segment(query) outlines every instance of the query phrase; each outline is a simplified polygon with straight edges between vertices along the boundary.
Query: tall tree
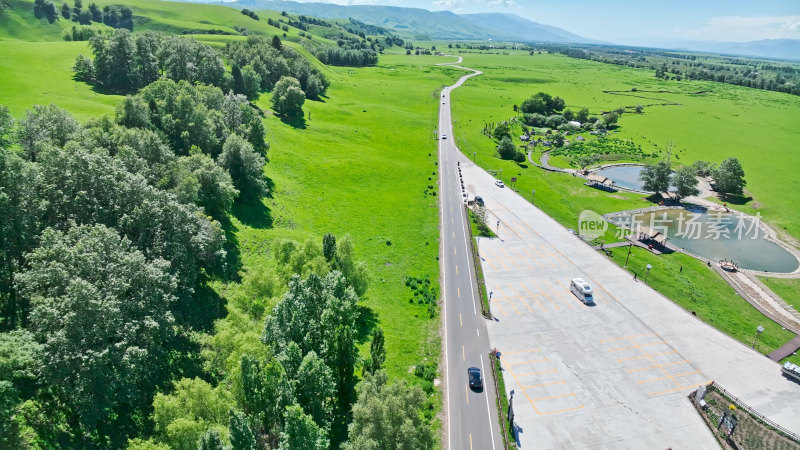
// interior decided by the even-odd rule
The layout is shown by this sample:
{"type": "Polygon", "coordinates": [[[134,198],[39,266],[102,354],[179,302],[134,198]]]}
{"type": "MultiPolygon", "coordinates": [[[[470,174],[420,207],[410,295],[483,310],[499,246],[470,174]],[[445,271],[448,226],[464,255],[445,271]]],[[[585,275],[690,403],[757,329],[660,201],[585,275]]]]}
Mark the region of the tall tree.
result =
{"type": "Polygon", "coordinates": [[[388,377],[384,371],[379,371],[374,374],[367,374],[358,386],[358,399],[352,408],[353,419],[348,430],[348,441],[342,445],[342,450],[372,450],[431,449],[434,445],[434,435],[429,425],[419,413],[426,401],[425,393],[417,386],[409,386],[405,380],[388,383],[388,377]]]}
{"type": "Polygon", "coordinates": [[[647,191],[658,192],[666,192],[669,190],[671,173],[670,163],[664,159],[654,164],[649,164],[644,167],[640,173],[639,178],[643,183],[643,189],[647,191]]]}
{"type": "Polygon", "coordinates": [[[279,450],[326,450],[329,444],[325,430],[317,425],[312,418],[312,417],[303,413],[303,409],[297,405],[286,407],[285,414],[285,427],[280,436],[280,441],[279,450]]]}
{"type": "Polygon", "coordinates": [[[370,356],[368,360],[368,363],[365,368],[366,372],[374,373],[382,369],[385,362],[386,356],[384,336],[382,329],[378,326],[373,334],[370,350],[370,356]]]}
{"type": "Polygon", "coordinates": [[[218,163],[228,171],[235,186],[244,197],[256,199],[267,193],[267,188],[263,173],[263,169],[265,162],[263,157],[257,153],[251,144],[243,138],[235,134],[231,134],[224,143],[222,152],[218,159],[218,163]]]}
{"type": "Polygon", "coordinates": [[[41,245],[27,257],[29,269],[17,278],[21,292],[34,306],[30,315],[31,329],[39,341],[43,343],[41,369],[44,380],[52,386],[59,386],[61,394],[78,415],[84,426],[93,429],[101,424],[108,426],[115,416],[126,418],[144,406],[158,385],[165,379],[167,349],[164,344],[172,338],[174,320],[168,308],[175,298],[176,279],[168,273],[169,264],[163,260],[146,260],[143,254],[114,230],[101,225],[73,227],[65,233],[49,229],[41,236],[41,245]]]}
{"type": "Polygon", "coordinates": [[[303,408],[304,412],[312,417],[315,423],[324,428],[329,426],[333,410],[333,398],[335,391],[335,384],[331,370],[315,352],[312,351],[305,355],[297,373],[295,388],[295,397],[299,405],[303,408]]]}
{"type": "Polygon", "coordinates": [[[249,355],[243,355],[241,359],[242,395],[244,412],[254,419],[259,426],[268,434],[275,435],[282,428],[282,416],[281,412],[286,405],[291,403],[293,395],[289,384],[282,366],[275,359],[266,363],[249,355]]]}
{"type": "Polygon", "coordinates": [[[697,187],[698,181],[694,168],[691,166],[683,166],[675,171],[674,175],[672,178],[672,182],[676,188],[679,196],[682,197],[686,197],[699,194],[699,191],[697,187]]]}
{"type": "Polygon", "coordinates": [[[719,193],[741,195],[747,183],[744,177],[744,171],[738,159],[734,157],[730,157],[721,163],[717,169],[713,171],[713,175],[716,189],[719,193]]]}
{"type": "Polygon", "coordinates": [[[330,233],[326,233],[323,237],[323,254],[328,262],[332,261],[335,255],[336,251],[336,239],[334,235],[330,233]]]}
{"type": "Polygon", "coordinates": [[[35,105],[32,111],[26,111],[26,117],[19,122],[19,141],[28,160],[35,162],[41,147],[49,144],[60,147],[64,146],[72,134],[80,128],[78,121],[68,112],[58,107],[54,103],[46,106],[35,105]]]}
{"type": "Polygon", "coordinates": [[[198,441],[210,428],[218,431],[227,434],[228,413],[235,403],[231,394],[224,386],[213,387],[205,381],[198,378],[191,379],[184,378],[175,383],[174,389],[171,394],[157,393],[153,399],[154,438],[158,441],[168,445],[175,450],[197,450],[198,441]]]}
{"type": "Polygon", "coordinates": [[[302,116],[302,107],[305,100],[305,94],[302,90],[299,82],[296,78],[290,77],[282,77],[275,85],[273,89],[271,101],[274,109],[279,115],[290,117],[302,116]]]}
{"type": "Polygon", "coordinates": [[[36,191],[39,177],[37,165],[24,160],[13,151],[0,148],[0,222],[0,329],[12,329],[23,324],[28,312],[26,299],[18,297],[15,277],[25,264],[24,255],[35,246],[41,227],[41,203],[31,193],[36,191]]]}
{"type": "Polygon", "coordinates": [[[222,441],[222,439],[218,430],[213,428],[209,428],[203,435],[201,435],[197,442],[197,450],[227,450],[227,448],[222,441]]]}
{"type": "Polygon", "coordinates": [[[230,413],[228,426],[229,430],[232,450],[255,450],[258,448],[256,438],[250,426],[248,418],[243,412],[231,410],[230,413]]]}

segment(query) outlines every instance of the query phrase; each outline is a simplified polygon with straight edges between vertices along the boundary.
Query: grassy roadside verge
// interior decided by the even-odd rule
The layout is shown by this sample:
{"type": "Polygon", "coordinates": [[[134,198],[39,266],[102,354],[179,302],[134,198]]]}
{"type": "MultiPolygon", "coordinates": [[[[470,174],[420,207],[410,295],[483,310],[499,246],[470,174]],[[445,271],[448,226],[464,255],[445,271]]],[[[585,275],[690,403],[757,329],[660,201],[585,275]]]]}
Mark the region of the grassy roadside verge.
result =
{"type": "Polygon", "coordinates": [[[473,212],[470,208],[465,207],[469,218],[470,226],[470,234],[471,250],[478,288],[479,294],[481,298],[481,303],[482,315],[486,318],[492,319],[489,301],[481,264],[480,257],[478,253],[478,237],[497,237],[473,212]]]}
{"type": "Polygon", "coordinates": [[[508,403],[505,393],[506,392],[500,359],[491,352],[488,354],[492,365],[492,373],[496,394],[496,405],[498,412],[498,420],[506,449],[517,449],[516,440],[512,428],[507,419],[508,403]]]}

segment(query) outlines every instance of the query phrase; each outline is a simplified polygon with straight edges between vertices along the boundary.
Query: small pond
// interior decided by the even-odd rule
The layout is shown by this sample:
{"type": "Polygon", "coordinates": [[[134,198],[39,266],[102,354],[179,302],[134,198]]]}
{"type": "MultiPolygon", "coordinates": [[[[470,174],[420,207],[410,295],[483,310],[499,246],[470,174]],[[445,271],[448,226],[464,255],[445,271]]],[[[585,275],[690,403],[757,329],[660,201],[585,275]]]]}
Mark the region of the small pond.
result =
{"type": "Polygon", "coordinates": [[[638,191],[646,192],[643,188],[643,183],[639,179],[639,175],[643,168],[643,166],[637,165],[624,165],[620,166],[612,166],[601,169],[595,172],[597,174],[613,180],[615,186],[638,191]]]}
{"type": "Polygon", "coordinates": [[[668,237],[668,243],[713,261],[732,260],[741,268],[762,271],[786,273],[795,271],[800,265],[796,257],[783,247],[767,239],[757,217],[744,217],[730,213],[711,211],[699,208],[691,209],[667,209],[633,215],[620,215],[610,218],[611,222],[628,228],[647,227],[660,232],[668,237]]]}

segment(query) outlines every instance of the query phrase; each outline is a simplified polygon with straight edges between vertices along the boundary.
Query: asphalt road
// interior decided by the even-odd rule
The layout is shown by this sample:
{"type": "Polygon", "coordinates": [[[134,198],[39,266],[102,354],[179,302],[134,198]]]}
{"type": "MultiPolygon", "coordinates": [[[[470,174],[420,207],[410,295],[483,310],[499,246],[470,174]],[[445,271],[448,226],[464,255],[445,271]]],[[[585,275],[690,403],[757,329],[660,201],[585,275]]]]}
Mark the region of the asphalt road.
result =
{"type": "Polygon", "coordinates": [[[450,92],[462,84],[467,78],[481,73],[476,70],[458,80],[456,84],[444,89],[440,98],[439,145],[441,236],[440,241],[444,334],[444,339],[447,449],[503,449],[497,418],[494,389],[491,376],[488,354],[490,347],[486,325],[480,311],[480,301],[474,283],[474,268],[470,253],[468,226],[463,207],[464,199],[458,172],[458,162],[464,158],[456,147],[453,137],[450,110],[450,92]],[[483,390],[473,390],[468,385],[467,371],[468,367],[478,367],[482,370],[484,385],[483,390]]]}

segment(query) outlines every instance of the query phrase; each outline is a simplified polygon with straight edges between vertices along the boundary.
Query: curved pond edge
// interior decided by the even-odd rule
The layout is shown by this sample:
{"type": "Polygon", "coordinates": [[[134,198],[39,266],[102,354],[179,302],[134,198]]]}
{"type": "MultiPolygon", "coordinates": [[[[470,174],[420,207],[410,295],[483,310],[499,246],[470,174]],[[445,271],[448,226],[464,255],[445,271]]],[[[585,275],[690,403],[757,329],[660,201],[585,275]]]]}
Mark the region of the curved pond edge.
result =
{"type": "MultiPolygon", "coordinates": [[[[739,268],[737,271],[757,276],[776,277],[789,276],[793,278],[800,278],[800,251],[794,247],[786,243],[778,238],[778,234],[769,225],[765,224],[763,220],[758,220],[759,228],[765,233],[763,238],[781,247],[792,255],[798,262],[798,268],[791,272],[773,272],[739,268]]],[[[655,206],[614,212],[602,215],[607,222],[620,228],[627,229],[627,228],[615,224],[611,219],[616,217],[676,209],[688,210],[687,206],[698,208],[708,211],[708,207],[691,203],[686,203],[681,206],[655,206]]],[[[686,254],[706,263],[719,264],[719,261],[714,261],[681,248],[667,243],[670,249],[686,254]]],[[[732,210],[728,212],[740,218],[745,218],[754,220],[754,217],[738,211],[732,210]]]]}
{"type": "MultiPolygon", "coordinates": [[[[639,163],[611,163],[596,167],[595,167],[587,171],[587,174],[596,172],[603,169],[614,167],[632,166],[643,167],[645,166],[645,164],[639,163]]],[[[655,193],[646,191],[634,189],[618,185],[616,182],[612,185],[619,190],[647,195],[652,195],[655,193]]]]}

